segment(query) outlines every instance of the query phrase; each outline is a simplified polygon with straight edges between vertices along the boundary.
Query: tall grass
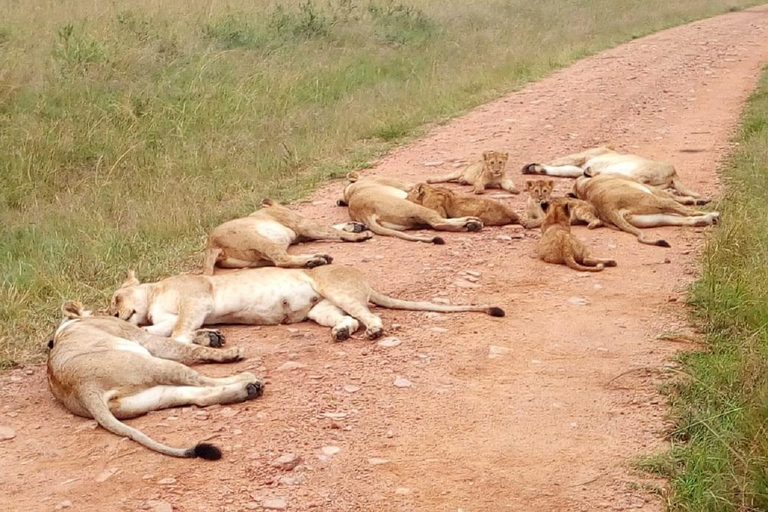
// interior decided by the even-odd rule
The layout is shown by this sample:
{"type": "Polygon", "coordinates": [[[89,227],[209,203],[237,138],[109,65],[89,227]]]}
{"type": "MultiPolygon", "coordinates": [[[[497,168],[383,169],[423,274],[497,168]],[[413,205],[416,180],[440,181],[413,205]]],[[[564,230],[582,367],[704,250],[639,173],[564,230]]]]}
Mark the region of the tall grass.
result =
{"type": "Polygon", "coordinates": [[[122,272],[132,265],[147,279],[191,266],[209,228],[222,220],[250,212],[264,195],[287,201],[299,197],[321,181],[360,165],[430,122],[438,122],[589,54],[631,38],[686,21],[755,4],[757,0],[588,0],[491,0],[468,2],[461,0],[300,0],[245,2],[230,0],[144,0],[103,2],[88,0],[5,0],[0,7],[0,366],[24,360],[56,321],[58,305],[66,298],[78,298],[94,306],[101,305],[122,272]]]}
{"type": "Polygon", "coordinates": [[[704,273],[693,289],[692,303],[706,330],[709,351],[683,354],[683,370],[689,377],[678,383],[672,391],[673,414],[677,424],[672,436],[673,446],[671,452],[657,458],[655,467],[671,478],[670,509],[683,511],[742,512],[768,510],[768,185],[768,68],[750,101],[737,138],[740,146],[725,172],[727,192],[719,207],[723,220],[708,243],[704,260],[704,273]]]}

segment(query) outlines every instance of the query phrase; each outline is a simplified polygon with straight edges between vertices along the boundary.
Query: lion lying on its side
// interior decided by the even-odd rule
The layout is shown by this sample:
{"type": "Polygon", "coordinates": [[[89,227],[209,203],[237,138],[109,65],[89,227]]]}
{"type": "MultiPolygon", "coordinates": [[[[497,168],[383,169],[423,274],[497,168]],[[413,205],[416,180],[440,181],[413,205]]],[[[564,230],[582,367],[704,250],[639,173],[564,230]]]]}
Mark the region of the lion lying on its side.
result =
{"type": "Polygon", "coordinates": [[[407,196],[407,200],[433,210],[443,217],[447,218],[468,217],[478,217],[485,226],[498,226],[512,224],[519,224],[528,229],[537,227],[541,225],[543,219],[535,220],[521,218],[511,207],[492,199],[458,194],[449,189],[442,187],[434,187],[425,183],[417,183],[410,191],[407,196]]]}
{"type": "Polygon", "coordinates": [[[668,192],[621,177],[609,175],[601,175],[593,178],[583,176],[577,179],[574,185],[574,192],[577,198],[585,200],[594,206],[601,221],[607,226],[634,234],[641,243],[666,247],[670,247],[669,243],[662,239],[649,239],[639,228],[667,226],[706,226],[717,222],[719,212],[706,212],[694,210],[677,202],[668,192]]]}
{"type": "Polygon", "coordinates": [[[346,175],[349,183],[344,190],[344,198],[336,203],[341,206],[349,206],[349,215],[352,220],[365,224],[370,230],[379,235],[392,236],[411,241],[418,241],[445,244],[442,237],[407,234],[401,231],[429,227],[436,230],[449,231],[478,231],[484,226],[478,217],[465,217],[450,219],[443,218],[437,212],[406,200],[407,196],[413,185],[395,179],[379,177],[371,177],[359,178],[355,172],[346,175]]]}
{"type": "Polygon", "coordinates": [[[337,240],[355,242],[368,240],[372,235],[363,225],[356,223],[347,223],[339,226],[327,227],[319,223],[308,219],[271,199],[263,199],[261,208],[249,216],[229,221],[215,228],[209,236],[209,243],[204,256],[203,271],[204,275],[213,275],[215,266],[230,268],[256,267],[272,265],[287,268],[310,268],[332,262],[332,257],[326,254],[292,255],[287,253],[287,247],[299,241],[322,240],[337,240]]]}
{"type": "Polygon", "coordinates": [[[216,460],[222,456],[220,450],[211,444],[199,444],[191,448],[174,448],[155,441],[142,432],[119,421],[143,415],[150,411],[193,404],[199,406],[240,402],[260,397],[263,391],[263,382],[248,372],[227,378],[211,378],[201,375],[180,362],[231,362],[241,360],[244,352],[239,348],[216,349],[208,347],[215,334],[205,330],[190,334],[191,344],[156,336],[120,319],[102,316],[93,316],[77,302],[69,301],[61,307],[65,317],[49,343],[47,374],[50,391],[70,411],[77,415],[94,419],[105,429],[117,435],[127,437],[150,449],[170,456],[216,460]]]}
{"type": "Polygon", "coordinates": [[[171,277],[155,283],[141,284],[132,272],[113,296],[109,310],[110,314],[139,326],[146,326],[147,332],[189,342],[197,329],[204,325],[232,323],[254,325],[290,324],[310,319],[321,325],[332,327],[333,338],[337,341],[345,340],[363,324],[368,338],[375,339],[383,334],[382,320],[368,309],[369,302],[388,308],[422,311],[451,312],[476,311],[499,317],[504,316],[504,311],[499,307],[479,306],[446,305],[395,299],[374,290],[360,271],[350,267],[328,265],[306,270],[268,267],[207,276],[199,275],[183,275],[171,277]]]}
{"type": "Polygon", "coordinates": [[[589,177],[595,177],[599,175],[612,175],[626,178],[651,186],[675,190],[677,194],[670,197],[683,204],[696,205],[706,204],[709,200],[704,198],[684,185],[680,179],[673,165],[667,162],[648,159],[637,155],[618,153],[611,148],[601,146],[559,158],[543,165],[535,163],[526,165],[522,170],[523,174],[542,174],[547,176],[577,178],[583,175],[589,177]]]}

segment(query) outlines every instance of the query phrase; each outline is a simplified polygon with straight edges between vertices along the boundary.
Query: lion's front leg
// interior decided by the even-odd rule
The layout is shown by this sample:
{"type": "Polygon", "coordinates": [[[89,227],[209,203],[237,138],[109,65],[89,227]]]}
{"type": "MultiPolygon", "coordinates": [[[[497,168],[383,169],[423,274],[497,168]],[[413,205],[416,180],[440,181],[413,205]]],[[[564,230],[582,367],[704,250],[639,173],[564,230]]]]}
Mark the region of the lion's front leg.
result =
{"type": "Polygon", "coordinates": [[[516,188],[516,187],[512,179],[508,178],[503,178],[500,183],[500,188],[513,194],[520,194],[520,190],[516,188]]]}
{"type": "Polygon", "coordinates": [[[359,322],[354,318],[345,314],[345,312],[327,300],[322,300],[309,311],[308,318],[314,321],[320,325],[332,327],[332,336],[334,341],[343,341],[351,337],[359,328],[359,322]]]}
{"type": "Polygon", "coordinates": [[[188,343],[192,343],[196,336],[196,331],[204,325],[206,319],[213,309],[213,301],[210,299],[191,299],[184,301],[180,304],[178,317],[170,337],[178,341],[188,343]]]}

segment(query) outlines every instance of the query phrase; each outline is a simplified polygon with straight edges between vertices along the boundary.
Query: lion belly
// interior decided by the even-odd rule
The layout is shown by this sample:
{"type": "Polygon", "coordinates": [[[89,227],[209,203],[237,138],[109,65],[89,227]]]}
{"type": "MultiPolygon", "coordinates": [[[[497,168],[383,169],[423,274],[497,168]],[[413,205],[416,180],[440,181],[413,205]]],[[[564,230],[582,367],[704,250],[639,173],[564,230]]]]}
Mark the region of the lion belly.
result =
{"type": "Polygon", "coordinates": [[[271,268],[249,270],[222,276],[227,278],[214,284],[214,311],[206,320],[206,324],[225,323],[232,323],[256,325],[269,325],[300,322],[306,319],[310,309],[322,298],[311,286],[311,282],[303,271],[271,268]]]}

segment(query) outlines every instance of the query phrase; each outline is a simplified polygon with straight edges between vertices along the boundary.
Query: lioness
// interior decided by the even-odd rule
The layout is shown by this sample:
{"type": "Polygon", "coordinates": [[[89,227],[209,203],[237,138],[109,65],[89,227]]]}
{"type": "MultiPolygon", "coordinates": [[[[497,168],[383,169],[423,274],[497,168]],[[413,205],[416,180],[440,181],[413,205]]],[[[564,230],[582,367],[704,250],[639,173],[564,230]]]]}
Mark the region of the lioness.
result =
{"type": "Polygon", "coordinates": [[[189,344],[151,334],[123,320],[106,316],[93,316],[77,302],[69,301],[62,306],[64,319],[49,342],[47,373],[49,387],[54,396],[71,412],[79,416],[93,418],[105,429],[117,435],[127,437],[152,450],[171,456],[215,460],[222,458],[218,447],[208,444],[199,444],[190,448],[173,448],[152,439],[142,432],[123,423],[119,419],[133,418],[154,410],[194,404],[200,406],[241,402],[259,397],[263,391],[263,382],[248,372],[227,378],[211,378],[201,375],[180,362],[230,362],[242,359],[243,351],[239,348],[214,349],[199,344],[208,344],[211,332],[205,331],[190,334],[197,344],[189,344]]]}
{"type": "Polygon", "coordinates": [[[586,200],[596,208],[599,217],[605,225],[634,234],[641,243],[666,247],[671,247],[665,239],[648,239],[639,228],[666,226],[704,226],[714,224],[719,216],[719,212],[706,212],[694,210],[679,203],[668,192],[621,177],[610,175],[602,175],[592,178],[584,176],[577,178],[574,188],[575,195],[580,199],[586,200]]]}
{"type": "Polygon", "coordinates": [[[520,193],[512,180],[505,175],[505,168],[509,156],[508,152],[486,151],[482,155],[482,159],[467,166],[458,169],[448,174],[426,179],[427,183],[457,182],[463,185],[473,185],[475,194],[483,194],[486,188],[500,188],[514,194],[520,193]]]}
{"type": "Polygon", "coordinates": [[[601,271],[607,266],[616,266],[615,260],[609,259],[593,258],[584,244],[571,234],[571,218],[570,205],[571,198],[558,198],[543,202],[542,207],[546,212],[546,217],[542,226],[542,235],[538,245],[538,257],[547,263],[564,264],[575,270],[595,272],[601,271]]]}
{"type": "Polygon", "coordinates": [[[559,158],[545,164],[532,163],[524,166],[522,170],[523,174],[542,174],[550,176],[576,178],[580,176],[595,177],[599,175],[618,175],[644,184],[662,188],[675,190],[678,194],[671,197],[683,204],[692,204],[703,205],[710,201],[685,186],[680,179],[673,165],[667,162],[647,159],[636,155],[618,153],[609,147],[601,146],[559,158]]]}
{"type": "Polygon", "coordinates": [[[512,224],[522,224],[526,229],[541,226],[541,220],[538,221],[520,217],[511,207],[491,199],[460,195],[444,187],[433,187],[425,183],[418,183],[408,192],[407,200],[422,205],[435,211],[444,218],[469,217],[478,217],[486,226],[496,226],[512,224]]]}
{"type": "Polygon", "coordinates": [[[359,327],[360,323],[366,326],[366,336],[371,339],[379,338],[383,332],[382,320],[368,309],[368,302],[389,308],[420,311],[455,312],[472,311],[483,312],[492,316],[504,316],[504,311],[498,307],[447,305],[401,300],[387,296],[374,290],[361,272],[353,268],[334,265],[328,265],[306,270],[269,267],[244,270],[211,276],[197,275],[183,275],[167,278],[155,283],[141,284],[132,271],[112,298],[108,313],[133,324],[145,327],[148,332],[186,342],[190,342],[196,330],[204,325],[233,323],[255,325],[289,324],[310,319],[321,325],[332,327],[332,338],[337,341],[348,339],[359,327]]]}
{"type": "Polygon", "coordinates": [[[348,183],[344,190],[344,199],[337,201],[338,206],[349,206],[349,215],[352,220],[363,223],[376,234],[396,237],[407,240],[444,244],[444,239],[436,236],[415,235],[401,232],[405,230],[429,227],[436,230],[449,231],[478,231],[484,226],[478,217],[464,217],[452,219],[443,218],[433,210],[413,203],[407,200],[407,194],[414,185],[394,179],[379,177],[359,178],[358,174],[354,172],[347,175],[348,183]]]}
{"type": "Polygon", "coordinates": [[[272,265],[285,268],[308,268],[331,263],[333,258],[328,254],[294,255],[287,254],[287,248],[298,241],[321,240],[337,240],[355,242],[363,241],[372,237],[372,233],[359,223],[352,223],[331,227],[327,227],[306,218],[271,199],[263,199],[262,208],[247,217],[232,220],[218,226],[211,232],[204,258],[203,271],[204,275],[213,275],[216,265],[226,268],[258,267],[272,265]]]}

